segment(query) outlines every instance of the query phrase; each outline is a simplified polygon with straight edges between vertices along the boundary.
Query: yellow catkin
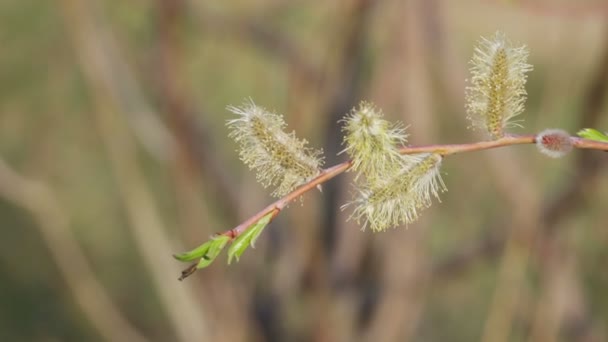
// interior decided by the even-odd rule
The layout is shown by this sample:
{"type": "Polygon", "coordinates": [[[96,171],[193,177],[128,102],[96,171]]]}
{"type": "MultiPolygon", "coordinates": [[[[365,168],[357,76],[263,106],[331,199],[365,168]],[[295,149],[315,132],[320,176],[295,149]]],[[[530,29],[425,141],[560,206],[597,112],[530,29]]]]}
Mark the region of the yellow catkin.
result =
{"type": "Polygon", "coordinates": [[[359,106],[351,111],[342,121],[344,125],[342,130],[345,134],[343,142],[345,146],[344,152],[348,153],[353,163],[351,170],[357,172],[356,181],[364,174],[367,183],[373,183],[390,175],[404,167],[403,163],[407,160],[408,156],[401,156],[399,152],[399,145],[405,144],[407,136],[401,123],[394,124],[383,119],[383,112],[368,102],[361,102],[359,106]]]}
{"type": "Polygon", "coordinates": [[[385,181],[372,184],[360,190],[360,197],[347,205],[354,204],[356,207],[351,217],[359,223],[363,222],[362,228],[370,227],[375,232],[382,231],[399,225],[412,223],[418,219],[419,211],[430,206],[432,202],[432,196],[439,198],[439,192],[447,190],[439,173],[442,158],[439,154],[425,153],[411,156],[417,160],[394,175],[385,178],[385,181]]]}
{"type": "Polygon", "coordinates": [[[472,123],[472,127],[485,129],[492,137],[497,138],[504,136],[506,128],[517,124],[512,119],[523,112],[526,96],[525,84],[527,80],[526,73],[532,70],[532,66],[526,63],[529,52],[525,46],[515,47],[505,38],[504,34],[497,32],[492,39],[483,38],[475,51],[472,61],[470,85],[466,88],[467,116],[472,123]]]}
{"type": "Polygon", "coordinates": [[[281,116],[270,112],[250,101],[239,107],[231,106],[227,109],[238,115],[237,119],[230,120],[227,124],[231,130],[230,135],[240,146],[239,153],[242,161],[257,172],[257,178],[264,187],[277,186],[272,195],[278,197],[283,196],[318,175],[322,164],[322,151],[307,147],[307,141],[297,139],[294,132],[288,133],[284,132],[286,125],[281,116]]]}

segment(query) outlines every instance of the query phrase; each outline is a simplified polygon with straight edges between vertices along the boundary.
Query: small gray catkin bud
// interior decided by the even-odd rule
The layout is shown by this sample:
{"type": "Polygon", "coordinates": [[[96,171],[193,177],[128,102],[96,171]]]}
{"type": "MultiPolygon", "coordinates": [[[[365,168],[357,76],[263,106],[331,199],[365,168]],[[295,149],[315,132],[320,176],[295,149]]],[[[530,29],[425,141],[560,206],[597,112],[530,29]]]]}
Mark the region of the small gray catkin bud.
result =
{"type": "Polygon", "coordinates": [[[555,158],[559,158],[564,156],[570,152],[573,148],[573,144],[570,135],[566,132],[562,130],[558,129],[546,129],[538,134],[536,137],[536,145],[539,151],[544,154],[550,157],[555,158]]]}

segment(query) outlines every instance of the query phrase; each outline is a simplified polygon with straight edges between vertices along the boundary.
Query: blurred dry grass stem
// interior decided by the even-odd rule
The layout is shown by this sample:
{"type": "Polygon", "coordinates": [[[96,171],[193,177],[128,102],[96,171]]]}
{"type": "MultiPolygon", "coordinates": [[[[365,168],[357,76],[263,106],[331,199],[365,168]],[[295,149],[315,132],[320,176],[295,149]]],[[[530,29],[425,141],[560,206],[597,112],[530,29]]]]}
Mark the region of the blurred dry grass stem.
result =
{"type": "MultiPolygon", "coordinates": [[[[184,287],[165,277],[162,269],[170,269],[176,267],[163,254],[169,255],[174,248],[161,221],[151,193],[145,182],[136,158],[136,146],[124,120],[119,113],[121,106],[121,97],[117,97],[112,79],[113,69],[109,64],[117,62],[108,60],[108,54],[99,52],[99,48],[90,37],[99,37],[98,41],[104,42],[109,35],[102,21],[91,8],[91,3],[86,4],[80,1],[64,0],[61,2],[68,24],[73,25],[69,30],[73,34],[72,39],[96,107],[94,115],[116,179],[137,248],[142,256],[142,261],[151,275],[161,300],[180,339],[186,341],[194,341],[203,336],[212,336],[203,309],[195,302],[197,297],[190,286],[184,287]]],[[[124,113],[133,113],[130,109],[124,113]]]]}
{"type": "MultiPolygon", "coordinates": [[[[519,122],[517,102],[509,108],[505,103],[523,82],[498,82],[507,72],[510,53],[527,43],[537,71],[529,79],[526,122],[533,133],[554,125],[572,133],[589,126],[604,131],[608,85],[608,8],[598,0],[525,2],[411,0],[406,2],[358,0],[327,2],[268,0],[256,2],[209,2],[194,0],[31,2],[12,0],[1,2],[3,51],[0,57],[0,215],[5,229],[1,243],[0,340],[77,340],[368,341],[454,340],[605,341],[607,337],[603,264],[606,229],[606,153],[579,149],[606,150],[606,144],[562,134],[509,135],[508,126],[519,122]],[[252,176],[244,174],[225,131],[226,105],[250,96],[283,112],[291,130],[324,150],[326,169],[303,172],[259,213],[268,195],[252,176]],[[432,208],[414,212],[421,217],[406,231],[392,230],[382,234],[362,234],[354,220],[346,221],[355,205],[342,212],[339,205],[350,201],[351,182],[361,190],[379,188],[411,167],[400,161],[428,156],[451,187],[432,208]],[[240,262],[227,267],[219,261],[185,283],[175,281],[176,263],[169,255],[227,226],[223,240],[252,235],[251,224],[268,214],[277,218],[240,262]],[[343,136],[360,130],[336,121],[355,113],[362,98],[375,102],[367,114],[404,121],[408,126],[377,121],[390,138],[382,143],[372,125],[365,127],[370,146],[341,145],[343,136]],[[564,159],[552,160],[539,155],[531,145],[448,158],[453,154],[533,143],[556,150],[573,149],[564,159]],[[493,33],[497,27],[515,40],[490,35],[480,42],[468,85],[467,59],[481,32],[493,33]],[[472,124],[482,128],[480,137],[465,127],[472,124]],[[303,207],[292,204],[305,196],[303,207]],[[323,192],[309,191],[323,184],[323,192]],[[485,65],[479,60],[494,55],[485,65]]],[[[429,201],[435,196],[430,185],[425,191],[429,201]]],[[[281,188],[282,179],[268,190],[281,188]]]]}
{"type": "Polygon", "coordinates": [[[112,299],[98,279],[83,250],[72,233],[68,218],[54,193],[46,184],[25,178],[10,167],[4,160],[0,159],[0,196],[18,206],[22,207],[32,215],[38,226],[52,258],[57,265],[68,286],[71,290],[78,304],[90,323],[94,326],[99,334],[110,341],[128,340],[138,342],[148,341],[136,328],[131,325],[117,306],[113,303],[112,299]]]}

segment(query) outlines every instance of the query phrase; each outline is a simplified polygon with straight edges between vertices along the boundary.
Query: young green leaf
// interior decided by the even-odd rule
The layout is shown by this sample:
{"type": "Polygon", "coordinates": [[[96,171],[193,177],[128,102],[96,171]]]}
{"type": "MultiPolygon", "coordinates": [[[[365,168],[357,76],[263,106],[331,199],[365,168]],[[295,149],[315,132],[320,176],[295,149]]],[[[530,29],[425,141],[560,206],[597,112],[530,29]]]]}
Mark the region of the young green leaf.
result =
{"type": "Polygon", "coordinates": [[[173,254],[174,258],[178,260],[184,262],[188,262],[202,257],[207,253],[211,246],[214,240],[210,240],[199,246],[191,251],[179,254],[173,254]]]}
{"type": "Polygon", "coordinates": [[[258,222],[254,228],[256,228],[251,236],[251,240],[250,244],[252,248],[255,248],[255,243],[265,227],[267,226],[271,219],[273,215],[273,213],[271,212],[258,221],[258,222]]]}
{"type": "Polygon", "coordinates": [[[605,142],[608,142],[608,136],[605,134],[597,130],[590,128],[586,128],[581,130],[577,133],[580,137],[587,139],[605,142]]]}
{"type": "Polygon", "coordinates": [[[222,235],[215,237],[208,242],[211,242],[210,246],[208,250],[201,258],[196,268],[199,269],[204,268],[210,265],[224,248],[230,239],[230,237],[222,235]]]}
{"type": "Polygon", "coordinates": [[[252,226],[236,238],[232,243],[228,251],[228,263],[229,265],[234,257],[238,262],[240,257],[249,246],[250,245],[254,247],[255,242],[261,233],[271,220],[273,213],[271,212],[252,225],[252,226]]]}

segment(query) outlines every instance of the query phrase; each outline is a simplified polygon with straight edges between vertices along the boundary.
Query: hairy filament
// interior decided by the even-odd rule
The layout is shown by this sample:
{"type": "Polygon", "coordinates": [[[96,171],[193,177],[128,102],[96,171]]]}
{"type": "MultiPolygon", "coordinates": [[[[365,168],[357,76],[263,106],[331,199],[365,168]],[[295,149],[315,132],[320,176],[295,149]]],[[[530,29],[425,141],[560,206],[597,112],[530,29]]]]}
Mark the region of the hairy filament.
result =
{"type": "Polygon", "coordinates": [[[470,86],[466,87],[467,116],[472,123],[472,127],[486,129],[493,138],[503,137],[505,128],[516,124],[512,119],[523,112],[526,96],[525,84],[527,80],[526,73],[532,70],[532,66],[526,62],[529,53],[526,46],[514,47],[506,39],[503,33],[497,32],[491,40],[483,38],[478,46],[472,59],[470,86]]]}
{"type": "Polygon", "coordinates": [[[286,125],[281,115],[271,113],[251,101],[240,107],[229,106],[228,110],[240,116],[238,119],[229,120],[227,124],[231,130],[230,135],[240,146],[239,152],[241,160],[251,168],[257,171],[257,178],[264,187],[277,186],[272,195],[278,197],[285,195],[297,187],[307,182],[319,174],[322,163],[322,150],[314,150],[306,146],[308,141],[297,139],[294,132],[288,133],[284,132],[286,125]]]}
{"type": "Polygon", "coordinates": [[[345,123],[342,130],[346,133],[343,142],[346,147],[342,152],[347,152],[353,162],[352,170],[358,172],[355,181],[362,174],[366,177],[368,182],[372,182],[376,179],[386,177],[387,174],[393,174],[402,167],[403,156],[401,156],[396,144],[405,144],[407,136],[401,123],[394,124],[383,119],[383,113],[368,102],[361,102],[358,108],[356,108],[341,121],[345,123]]]}
{"type": "Polygon", "coordinates": [[[442,156],[435,153],[424,153],[411,156],[417,160],[392,176],[387,175],[386,181],[368,185],[360,191],[360,197],[353,202],[346,205],[357,204],[352,216],[359,224],[363,221],[362,230],[369,226],[375,233],[402,224],[408,224],[418,220],[419,210],[429,207],[432,203],[431,197],[433,196],[439,199],[439,192],[447,190],[439,172],[442,156]]]}

